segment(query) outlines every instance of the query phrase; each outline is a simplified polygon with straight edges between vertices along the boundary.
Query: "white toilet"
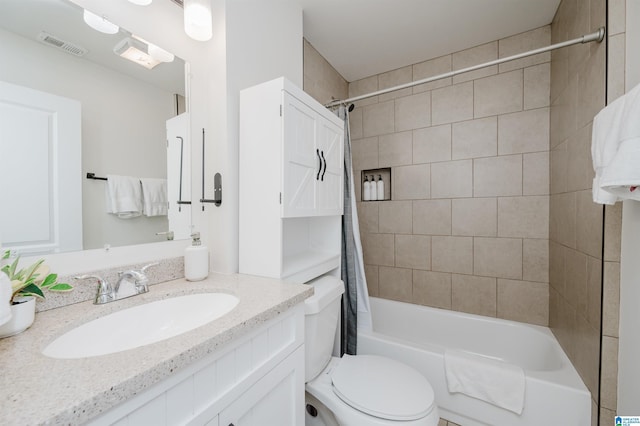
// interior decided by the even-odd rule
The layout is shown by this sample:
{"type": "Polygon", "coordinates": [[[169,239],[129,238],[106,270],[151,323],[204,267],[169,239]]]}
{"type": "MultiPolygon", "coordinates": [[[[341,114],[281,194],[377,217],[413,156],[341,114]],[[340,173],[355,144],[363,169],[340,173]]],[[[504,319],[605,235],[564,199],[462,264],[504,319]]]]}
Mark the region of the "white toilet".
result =
{"type": "Polygon", "coordinates": [[[306,426],[437,426],[439,418],[438,411],[434,401],[434,392],[428,381],[416,370],[399,362],[383,357],[370,355],[344,356],[340,358],[331,356],[340,313],[340,302],[344,287],[342,281],[334,277],[326,276],[310,282],[316,293],[305,301],[305,338],[306,426]]]}

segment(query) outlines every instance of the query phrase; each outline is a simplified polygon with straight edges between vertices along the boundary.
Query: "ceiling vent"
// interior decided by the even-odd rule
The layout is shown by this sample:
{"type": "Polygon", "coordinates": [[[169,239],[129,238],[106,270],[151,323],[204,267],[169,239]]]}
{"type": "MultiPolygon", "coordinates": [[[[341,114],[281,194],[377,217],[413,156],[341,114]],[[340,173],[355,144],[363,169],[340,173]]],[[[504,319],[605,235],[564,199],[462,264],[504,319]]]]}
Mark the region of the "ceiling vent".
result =
{"type": "Polygon", "coordinates": [[[56,37],[43,31],[38,34],[38,40],[43,43],[64,51],[75,56],[81,57],[88,53],[88,50],[84,48],[56,37]]]}

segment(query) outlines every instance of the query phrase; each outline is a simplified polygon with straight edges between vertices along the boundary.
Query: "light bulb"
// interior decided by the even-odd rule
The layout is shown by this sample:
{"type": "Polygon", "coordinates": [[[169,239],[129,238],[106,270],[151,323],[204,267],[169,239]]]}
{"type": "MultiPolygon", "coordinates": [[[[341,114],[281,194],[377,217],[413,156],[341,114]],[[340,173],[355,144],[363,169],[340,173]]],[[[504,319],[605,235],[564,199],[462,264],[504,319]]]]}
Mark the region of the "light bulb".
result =
{"type": "Polygon", "coordinates": [[[155,59],[161,62],[171,62],[174,60],[175,56],[169,52],[153,44],[148,43],[148,47],[147,51],[150,56],[155,59]]]}
{"type": "Polygon", "coordinates": [[[210,40],[212,36],[212,24],[211,5],[210,0],[184,0],[184,21],[185,31],[187,35],[195,40],[202,41],[210,40]]]}
{"type": "Polygon", "coordinates": [[[142,6],[146,6],[152,3],[153,0],[129,0],[131,3],[142,6]]]}

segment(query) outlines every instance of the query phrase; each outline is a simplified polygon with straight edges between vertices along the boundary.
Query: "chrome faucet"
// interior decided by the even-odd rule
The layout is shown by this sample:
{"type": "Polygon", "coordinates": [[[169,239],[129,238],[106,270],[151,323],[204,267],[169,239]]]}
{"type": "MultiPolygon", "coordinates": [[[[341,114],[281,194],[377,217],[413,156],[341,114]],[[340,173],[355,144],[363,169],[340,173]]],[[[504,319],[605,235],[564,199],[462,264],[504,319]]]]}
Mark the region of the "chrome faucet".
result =
{"type": "Polygon", "coordinates": [[[114,292],[118,294],[120,286],[123,281],[133,281],[135,286],[136,294],[139,294],[148,292],[148,279],[145,274],[140,271],[134,270],[129,270],[124,272],[120,272],[118,280],[115,285],[114,292]]]}
{"type": "Polygon", "coordinates": [[[96,278],[98,281],[98,287],[95,299],[93,304],[103,304],[148,292],[149,290],[148,286],[149,280],[145,273],[148,268],[158,265],[158,263],[151,263],[138,270],[133,269],[119,273],[119,277],[114,288],[108,282],[108,281],[99,276],[93,275],[84,275],[75,277],[75,279],[79,279],[96,278]],[[120,294],[120,286],[123,281],[133,281],[135,288],[135,293],[123,295],[120,294]]]}
{"type": "Polygon", "coordinates": [[[101,277],[96,275],[82,275],[73,277],[78,280],[90,278],[96,278],[98,281],[98,286],[94,304],[103,304],[111,302],[115,300],[115,294],[111,285],[105,280],[101,277]]]}

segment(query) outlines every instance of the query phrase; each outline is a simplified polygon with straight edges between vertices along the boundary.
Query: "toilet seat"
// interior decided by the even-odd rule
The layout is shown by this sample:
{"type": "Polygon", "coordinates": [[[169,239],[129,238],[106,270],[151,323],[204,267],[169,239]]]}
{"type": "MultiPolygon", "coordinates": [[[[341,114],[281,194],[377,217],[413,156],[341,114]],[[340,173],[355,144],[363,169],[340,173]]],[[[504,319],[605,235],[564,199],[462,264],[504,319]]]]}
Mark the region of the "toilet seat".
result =
{"type": "Polygon", "coordinates": [[[433,410],[434,402],[434,392],[428,381],[416,370],[399,362],[383,357],[371,355],[360,355],[356,356],[344,355],[339,364],[331,374],[332,385],[334,393],[343,401],[352,407],[371,416],[393,421],[404,421],[417,420],[425,417],[433,410]]]}

